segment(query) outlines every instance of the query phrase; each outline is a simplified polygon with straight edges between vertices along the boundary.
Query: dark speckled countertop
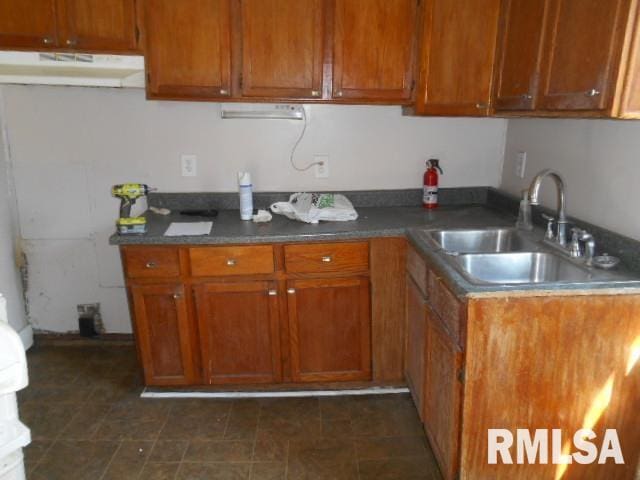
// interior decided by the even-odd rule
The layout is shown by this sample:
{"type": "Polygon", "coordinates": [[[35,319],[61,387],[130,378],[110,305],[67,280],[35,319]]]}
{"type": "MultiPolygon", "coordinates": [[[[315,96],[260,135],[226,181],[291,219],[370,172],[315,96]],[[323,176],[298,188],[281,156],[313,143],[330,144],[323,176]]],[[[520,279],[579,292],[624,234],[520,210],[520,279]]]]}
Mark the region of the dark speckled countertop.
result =
{"type": "MultiPolygon", "coordinates": [[[[165,237],[164,233],[172,222],[208,221],[207,218],[180,215],[175,213],[165,216],[147,212],[149,230],[145,235],[123,236],[115,234],[110,237],[110,245],[215,245],[226,244],[298,242],[397,236],[406,236],[409,240],[459,297],[502,294],[510,292],[559,294],[563,291],[607,290],[614,293],[640,293],[640,271],[636,271],[635,265],[628,265],[606,280],[587,283],[560,283],[525,285],[476,285],[466,280],[446,258],[443,254],[424,241],[418,231],[422,228],[465,228],[514,225],[515,217],[510,210],[504,208],[504,198],[499,202],[485,203],[488,195],[464,190],[462,197],[481,204],[461,205],[454,201],[433,211],[426,211],[421,206],[405,205],[416,200],[412,197],[390,202],[396,206],[376,207],[360,206],[355,202],[359,217],[356,221],[342,222],[322,222],[318,224],[308,224],[291,220],[283,216],[273,214],[272,222],[259,224],[240,220],[238,211],[221,209],[217,218],[213,219],[213,229],[208,236],[165,237]]],[[[153,203],[176,208],[184,206],[160,202],[153,203]]],[[[488,197],[495,196],[495,191],[491,191],[488,197]]],[[[461,197],[449,193],[453,199],[461,197]]]]}

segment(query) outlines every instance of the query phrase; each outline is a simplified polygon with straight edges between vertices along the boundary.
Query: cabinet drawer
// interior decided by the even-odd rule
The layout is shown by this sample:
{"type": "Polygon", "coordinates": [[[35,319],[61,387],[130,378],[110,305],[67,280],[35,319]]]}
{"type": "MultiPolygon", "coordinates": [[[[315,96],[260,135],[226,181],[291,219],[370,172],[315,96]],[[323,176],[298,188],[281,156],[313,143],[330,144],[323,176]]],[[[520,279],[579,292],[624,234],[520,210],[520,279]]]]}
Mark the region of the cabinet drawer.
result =
{"type": "Polygon", "coordinates": [[[192,276],[218,276],[239,275],[266,274],[274,272],[273,246],[266,246],[243,246],[207,247],[189,248],[189,255],[192,276]]]}
{"type": "Polygon", "coordinates": [[[419,288],[420,292],[426,297],[428,297],[427,281],[428,275],[428,270],[425,262],[418,252],[412,247],[408,248],[406,266],[407,272],[419,288]]]}
{"type": "Polygon", "coordinates": [[[179,276],[180,272],[179,256],[177,248],[158,247],[124,247],[121,249],[125,271],[128,278],[144,278],[175,277],[179,276]]]}
{"type": "Polygon", "coordinates": [[[329,272],[352,273],[368,271],[368,243],[364,242],[358,243],[329,243],[323,244],[289,245],[285,246],[285,264],[287,272],[294,273],[316,273],[329,272]]]}
{"type": "Polygon", "coordinates": [[[445,327],[457,343],[461,341],[463,305],[456,297],[432,271],[428,271],[428,287],[430,303],[433,309],[440,318],[445,327]]]}

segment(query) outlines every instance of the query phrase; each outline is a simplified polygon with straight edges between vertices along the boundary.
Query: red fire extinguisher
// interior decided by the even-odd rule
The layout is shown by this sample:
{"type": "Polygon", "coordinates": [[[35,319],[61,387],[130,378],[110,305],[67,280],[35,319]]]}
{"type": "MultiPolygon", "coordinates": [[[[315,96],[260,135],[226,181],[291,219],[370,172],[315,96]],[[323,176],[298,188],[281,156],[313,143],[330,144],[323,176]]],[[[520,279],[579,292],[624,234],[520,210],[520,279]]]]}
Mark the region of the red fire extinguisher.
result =
{"type": "Polygon", "coordinates": [[[427,166],[427,169],[424,174],[423,181],[423,207],[429,209],[438,207],[438,178],[439,180],[438,172],[443,175],[443,171],[439,165],[439,159],[430,159],[426,162],[427,166]]]}

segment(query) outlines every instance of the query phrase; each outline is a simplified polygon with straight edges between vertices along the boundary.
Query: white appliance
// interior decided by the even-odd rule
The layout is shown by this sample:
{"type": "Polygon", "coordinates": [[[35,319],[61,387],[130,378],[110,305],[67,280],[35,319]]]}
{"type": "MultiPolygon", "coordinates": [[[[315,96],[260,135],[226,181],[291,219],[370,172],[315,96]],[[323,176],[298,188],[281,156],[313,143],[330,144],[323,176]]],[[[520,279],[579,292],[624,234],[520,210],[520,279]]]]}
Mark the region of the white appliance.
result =
{"type": "Polygon", "coordinates": [[[144,57],[140,56],[44,52],[8,52],[0,52],[0,83],[21,84],[62,85],[79,86],[144,88],[144,57]]]}
{"type": "Polygon", "coordinates": [[[6,299],[0,294],[0,480],[25,480],[25,474],[22,448],[31,442],[30,430],[19,420],[16,392],[28,386],[28,375],[25,351],[19,336],[8,323],[6,304],[6,299]]]}

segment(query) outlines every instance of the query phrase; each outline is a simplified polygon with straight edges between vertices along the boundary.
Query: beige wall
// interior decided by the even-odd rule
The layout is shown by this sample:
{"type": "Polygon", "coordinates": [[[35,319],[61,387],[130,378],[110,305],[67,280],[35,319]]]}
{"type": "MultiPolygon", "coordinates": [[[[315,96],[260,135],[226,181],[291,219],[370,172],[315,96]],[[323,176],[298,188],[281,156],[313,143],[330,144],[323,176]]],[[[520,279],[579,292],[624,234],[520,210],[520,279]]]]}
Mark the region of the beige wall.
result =
{"type": "Polygon", "coordinates": [[[117,215],[118,202],[109,196],[110,185],[127,181],[143,181],[166,191],[236,191],[236,171],[249,169],[257,191],[298,190],[333,190],[415,188],[421,185],[425,158],[440,156],[444,170],[442,186],[499,185],[507,121],[496,119],[438,118],[404,118],[399,107],[345,106],[307,106],[309,121],[307,132],[299,147],[296,160],[301,166],[311,161],[314,154],[330,154],[330,178],[315,180],[313,170],[298,173],[289,166],[289,152],[302,127],[302,122],[254,120],[221,120],[219,103],[147,102],[142,91],[67,87],[4,86],[8,132],[18,197],[21,231],[29,263],[29,312],[35,328],[65,332],[77,328],[75,307],[79,303],[101,302],[106,329],[111,332],[129,332],[129,322],[117,249],[106,244],[117,215]],[[179,154],[198,154],[198,177],[181,177],[179,154]]]}
{"type": "Polygon", "coordinates": [[[23,330],[27,325],[23,299],[22,283],[16,260],[19,256],[18,251],[20,247],[15,193],[13,187],[12,173],[9,158],[9,150],[6,143],[6,134],[2,92],[0,92],[0,292],[7,300],[8,315],[11,326],[18,331],[23,330]]]}
{"type": "MultiPolygon", "coordinates": [[[[528,186],[533,176],[543,168],[553,168],[560,172],[566,181],[567,207],[568,214],[598,225],[640,240],[640,122],[633,121],[547,119],[517,119],[509,121],[501,188],[518,195],[520,190],[528,186]],[[525,179],[517,178],[514,173],[517,151],[527,151],[527,166],[525,179]]],[[[543,203],[554,208],[556,203],[555,189],[550,181],[543,186],[543,203]]]]}

